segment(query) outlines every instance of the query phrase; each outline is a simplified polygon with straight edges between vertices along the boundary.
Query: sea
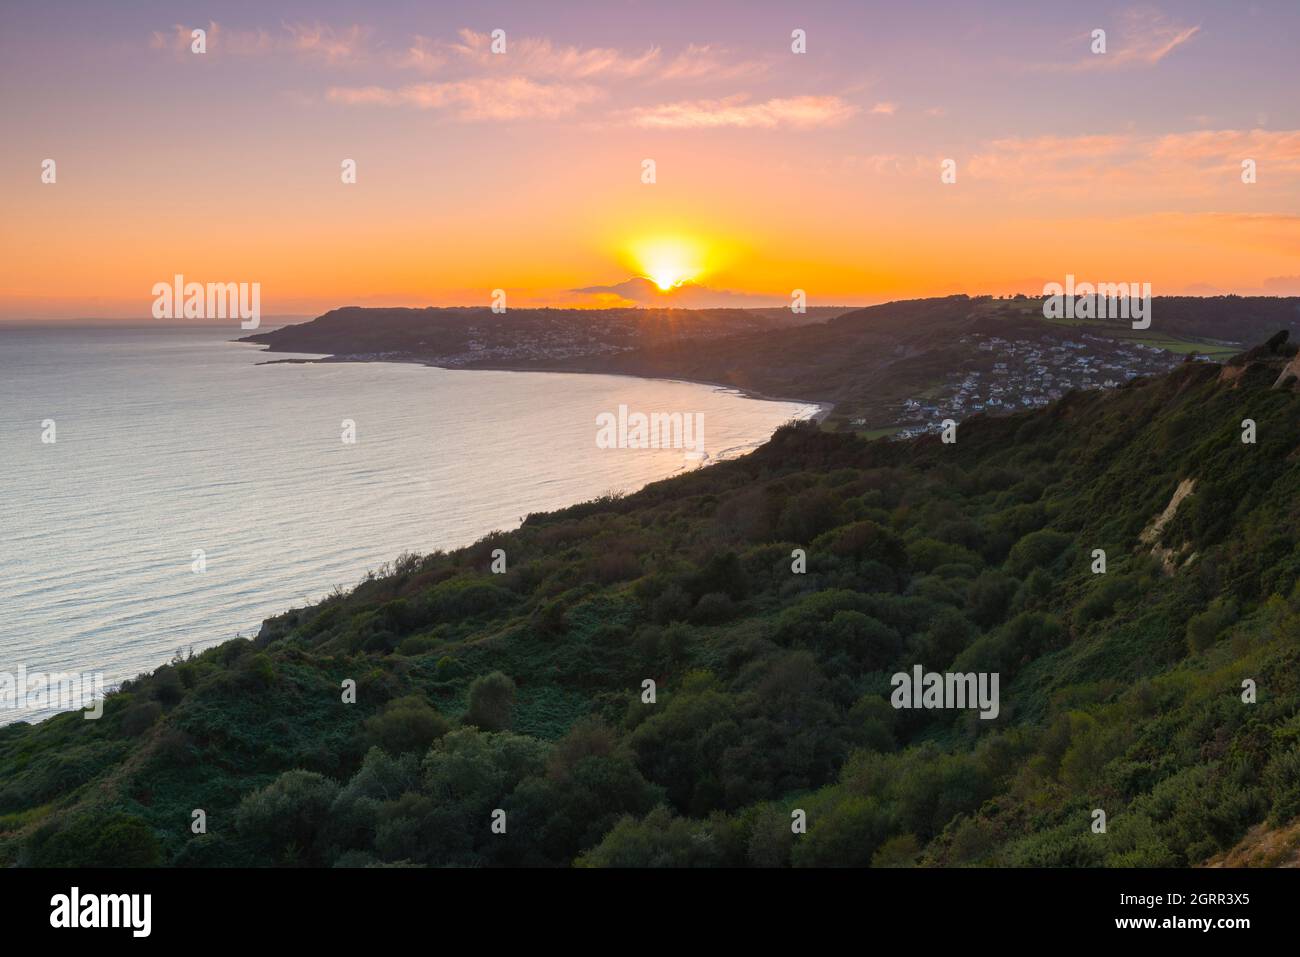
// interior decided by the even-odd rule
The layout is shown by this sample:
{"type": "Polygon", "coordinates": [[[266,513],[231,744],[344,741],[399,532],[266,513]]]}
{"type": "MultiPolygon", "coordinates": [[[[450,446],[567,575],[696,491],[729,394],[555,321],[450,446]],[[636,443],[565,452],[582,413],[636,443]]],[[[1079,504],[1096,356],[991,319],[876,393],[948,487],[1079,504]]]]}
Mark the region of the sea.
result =
{"type": "Polygon", "coordinates": [[[787,421],[812,417],[816,405],[760,400],[709,385],[602,375],[452,370],[396,362],[324,362],[237,342],[238,326],[0,323],[0,724],[39,720],[88,702],[40,691],[42,676],[88,676],[77,688],[112,687],[174,658],[239,636],[253,637],[265,618],[352,586],[399,555],[462,547],[495,530],[516,528],[525,516],[620,492],[751,451],[787,421]],[[599,447],[599,424],[619,417],[681,413],[704,425],[703,457],[678,448],[599,447]]]}

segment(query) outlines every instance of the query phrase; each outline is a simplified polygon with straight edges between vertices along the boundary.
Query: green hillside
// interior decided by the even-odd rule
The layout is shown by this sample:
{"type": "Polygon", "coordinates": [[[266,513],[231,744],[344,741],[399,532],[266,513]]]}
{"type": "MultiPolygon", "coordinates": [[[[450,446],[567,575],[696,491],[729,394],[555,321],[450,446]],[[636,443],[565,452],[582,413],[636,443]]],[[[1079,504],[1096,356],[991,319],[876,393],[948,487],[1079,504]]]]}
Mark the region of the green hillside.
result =
{"type": "Polygon", "coordinates": [[[1282,370],[1297,350],[1279,337],[1225,365],[1198,361],[1112,391],[1076,392],[1042,410],[962,422],[954,445],[932,436],[896,443],[790,425],[755,453],[618,497],[528,518],[520,528],[447,555],[404,556],[345,595],[268,620],[256,641],[235,640],[141,678],[110,698],[100,722],[73,715],[0,729],[0,864],[735,866],[1185,866],[1224,853],[1253,828],[1281,826],[1300,816],[1300,396],[1282,370]],[[1000,713],[988,721],[973,710],[903,710],[891,706],[891,676],[921,664],[927,671],[997,673],[1000,713]],[[192,834],[193,810],[205,811],[207,834],[192,834]],[[1255,421],[1257,442],[1242,443],[1243,418],[1255,421]],[[794,550],[806,551],[806,573],[792,571],[794,550]],[[792,833],[792,812],[802,810],[807,833],[792,833]],[[1105,550],[1106,572],[1094,574],[1094,549],[1105,550]],[[342,701],[345,681],[356,681],[356,703],[342,701]],[[505,573],[492,572],[495,549],[504,551],[505,573]]]}

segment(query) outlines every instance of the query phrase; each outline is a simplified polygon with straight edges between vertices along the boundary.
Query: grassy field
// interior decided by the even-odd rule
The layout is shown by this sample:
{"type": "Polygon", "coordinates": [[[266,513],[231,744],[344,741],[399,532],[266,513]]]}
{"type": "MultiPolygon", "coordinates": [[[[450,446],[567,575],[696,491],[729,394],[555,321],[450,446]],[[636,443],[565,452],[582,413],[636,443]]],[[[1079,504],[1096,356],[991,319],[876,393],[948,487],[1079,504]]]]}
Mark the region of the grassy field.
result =
{"type": "Polygon", "coordinates": [[[1129,340],[1180,354],[1201,354],[1215,360],[1226,359],[1240,351],[1240,347],[1189,337],[1173,336],[1156,331],[1131,329],[1113,321],[1078,319],[1042,319],[1044,323],[1055,326],[1076,327],[1101,333],[1113,338],[1129,340]]]}
{"type": "Polygon", "coordinates": [[[857,433],[866,439],[871,440],[894,435],[899,431],[899,427],[894,426],[865,430],[857,433]]]}

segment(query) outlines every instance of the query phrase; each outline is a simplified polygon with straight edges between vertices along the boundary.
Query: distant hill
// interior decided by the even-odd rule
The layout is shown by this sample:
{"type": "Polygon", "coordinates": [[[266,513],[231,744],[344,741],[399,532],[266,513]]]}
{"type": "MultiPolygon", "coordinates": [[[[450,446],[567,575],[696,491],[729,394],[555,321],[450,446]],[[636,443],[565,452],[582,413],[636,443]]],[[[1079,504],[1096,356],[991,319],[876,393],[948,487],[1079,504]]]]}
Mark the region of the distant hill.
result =
{"type": "Polygon", "coordinates": [[[353,356],[383,355],[455,365],[500,361],[594,355],[688,339],[695,340],[770,330],[823,321],[848,311],[853,307],[817,307],[797,316],[786,309],[669,309],[635,308],[599,309],[511,308],[499,314],[486,307],[371,308],[350,306],[334,309],[308,323],[297,324],[244,337],[241,341],[266,344],[271,350],[353,356]]]}
{"type": "MultiPolygon", "coordinates": [[[[937,418],[970,414],[976,401],[956,402],[956,380],[972,373],[990,376],[996,363],[1017,354],[1005,371],[1011,407],[1047,399],[1051,394],[1168,370],[1191,351],[1222,357],[1281,328],[1300,333],[1300,298],[1160,297],[1154,299],[1152,328],[1139,332],[1123,321],[1049,322],[1043,318],[1041,300],[959,296],[901,301],[860,309],[813,309],[792,326],[787,310],[515,310],[496,316],[488,310],[335,310],[310,323],[247,337],[276,351],[304,352],[374,359],[406,359],[453,367],[614,373],[718,383],[773,397],[833,402],[837,407],[827,427],[866,430],[908,421],[905,402],[933,402],[937,418]],[[1068,341],[1085,343],[1087,353],[1109,361],[1112,372],[1100,371],[1093,382],[1023,358],[1037,344],[1046,349],[1068,341]],[[1039,392],[1025,388],[1041,375],[1055,373],[1055,385],[1039,392]],[[995,348],[981,354],[975,343],[997,338],[995,348]],[[1167,353],[1158,361],[1148,353],[1153,348],[1167,353]]],[[[987,390],[978,397],[979,411],[994,408],[987,390]]]]}
{"type": "MultiPolygon", "coordinates": [[[[1073,392],[1041,409],[963,420],[951,445],[934,436],[888,442],[791,425],[754,453],[619,496],[529,517],[520,527],[451,553],[401,557],[348,592],[268,620],[255,641],[236,640],[143,676],[109,698],[100,722],[75,714],[0,728],[0,863],[35,865],[594,866],[1172,866],[1288,859],[1285,846],[1248,854],[1267,835],[1291,835],[1300,816],[1300,468],[1300,411],[1295,348],[1284,333],[1224,364],[1196,360],[1111,390],[1073,392]],[[895,708],[895,679],[914,670],[999,678],[996,717],[969,708],[895,708]],[[191,834],[191,809],[205,808],[209,833],[191,834]],[[510,822],[506,836],[490,831],[496,810],[510,822]]],[[[844,318],[836,335],[871,337],[872,315],[917,330],[942,328],[969,307],[958,302],[904,305],[844,318]]]]}
{"type": "MultiPolygon", "coordinates": [[[[954,347],[963,333],[979,333],[1011,339],[1036,339],[1044,335],[1067,338],[1086,331],[1094,335],[1148,341],[1183,339],[1197,344],[1227,343],[1237,346],[1262,340],[1280,328],[1300,333],[1300,299],[1221,297],[1203,299],[1160,297],[1153,300],[1153,328],[1138,336],[1127,322],[1049,323],[1043,319],[1039,299],[1003,300],[962,296],[899,301],[848,312],[820,325],[700,343],[665,343],[604,359],[601,367],[637,374],[717,381],[768,393],[842,401],[858,397],[860,392],[902,385],[905,391],[918,389],[917,379],[963,367],[969,350],[954,347]],[[901,374],[899,383],[881,381],[894,368],[901,374]]],[[[566,365],[586,365],[576,358],[566,365]]]]}

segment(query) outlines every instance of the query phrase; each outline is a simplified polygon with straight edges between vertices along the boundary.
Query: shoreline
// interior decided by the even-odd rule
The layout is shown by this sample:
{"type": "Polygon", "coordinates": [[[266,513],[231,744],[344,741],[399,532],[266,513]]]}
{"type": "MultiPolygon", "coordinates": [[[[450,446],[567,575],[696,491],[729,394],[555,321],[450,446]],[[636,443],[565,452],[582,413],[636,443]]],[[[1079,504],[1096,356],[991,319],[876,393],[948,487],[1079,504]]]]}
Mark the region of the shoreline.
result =
{"type": "MultiPolygon", "coordinates": [[[[507,365],[446,366],[433,361],[413,357],[373,358],[352,357],[345,355],[326,355],[320,359],[288,358],[261,361],[256,365],[334,363],[389,363],[412,364],[452,371],[489,371],[525,373],[603,375],[653,381],[662,381],[707,386],[728,391],[750,399],[816,407],[816,411],[807,420],[820,424],[834,411],[835,403],[804,398],[775,396],[731,384],[709,380],[663,376],[641,375],[631,373],[584,369],[525,368],[507,365]]],[[[261,351],[274,352],[268,346],[261,351]]]]}
{"type": "MultiPolygon", "coordinates": [[[[614,376],[645,381],[673,382],[703,386],[759,401],[773,401],[802,406],[800,411],[815,410],[812,415],[796,419],[818,421],[829,413],[832,404],[768,396],[722,383],[591,370],[531,369],[501,367],[448,367],[426,360],[409,357],[378,359],[323,355],[312,358],[310,354],[290,353],[279,358],[257,360],[254,365],[363,362],[412,364],[453,371],[477,371],[555,373],[577,372],[581,374],[614,376]]],[[[391,555],[357,571],[353,578],[308,587],[308,592],[298,599],[289,599],[264,614],[258,614],[231,631],[186,642],[198,653],[240,638],[254,642],[267,622],[297,609],[316,607],[328,599],[332,588],[351,589],[371,575],[379,575],[384,564],[394,561],[397,556],[391,555]]],[[[750,445],[735,446],[742,451],[721,450],[697,465],[680,466],[670,473],[629,488],[625,494],[634,496],[653,483],[671,480],[695,468],[731,461],[755,450],[772,439],[769,431],[750,445]]],[[[428,555],[444,549],[449,552],[470,548],[495,534],[516,531],[523,522],[519,518],[441,548],[432,544],[420,548],[419,554],[428,555]]],[[[81,710],[77,708],[60,708],[21,715],[0,709],[0,730],[15,724],[40,725],[54,718],[81,710]]],[[[134,671],[104,682],[104,697],[117,692],[123,683],[155,672],[169,663],[165,655],[153,662],[133,666],[134,671]]],[[[594,501],[595,497],[577,497],[545,510],[557,511],[594,501]]],[[[796,420],[793,414],[786,421],[796,420]]],[[[261,346],[260,351],[272,351],[261,346]]],[[[294,576],[301,579],[310,575],[294,576]]]]}

